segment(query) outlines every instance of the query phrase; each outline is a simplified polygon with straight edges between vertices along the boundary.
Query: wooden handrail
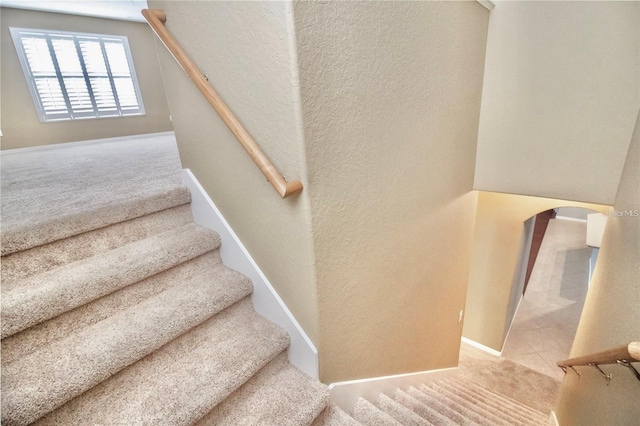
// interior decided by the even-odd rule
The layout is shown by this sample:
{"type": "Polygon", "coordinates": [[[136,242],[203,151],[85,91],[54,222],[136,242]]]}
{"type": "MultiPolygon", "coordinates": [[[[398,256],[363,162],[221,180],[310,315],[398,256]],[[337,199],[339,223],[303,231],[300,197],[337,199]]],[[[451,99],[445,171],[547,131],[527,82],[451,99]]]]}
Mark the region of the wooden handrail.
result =
{"type": "Polygon", "coordinates": [[[166,16],[164,10],[154,9],[143,9],[142,13],[148,23],[156,34],[190,78],[202,93],[240,143],[282,198],[286,198],[303,190],[303,184],[297,180],[287,181],[271,162],[217,93],[209,83],[204,75],[181,47],[165,26],[166,16]]]}
{"type": "Polygon", "coordinates": [[[630,342],[629,344],[598,353],[569,359],[557,362],[558,367],[583,366],[593,364],[616,364],[618,360],[625,360],[631,362],[635,362],[640,361],[640,342],[630,342]]]}
{"type": "Polygon", "coordinates": [[[622,346],[605,351],[589,355],[569,359],[557,362],[557,365],[566,373],[568,368],[572,369],[577,375],[581,374],[574,368],[578,366],[590,366],[595,367],[602,376],[607,380],[607,385],[611,380],[613,375],[604,373],[599,366],[606,364],[617,364],[628,368],[639,381],[640,379],[640,374],[631,363],[640,361],[640,342],[630,342],[628,345],[622,346]]]}

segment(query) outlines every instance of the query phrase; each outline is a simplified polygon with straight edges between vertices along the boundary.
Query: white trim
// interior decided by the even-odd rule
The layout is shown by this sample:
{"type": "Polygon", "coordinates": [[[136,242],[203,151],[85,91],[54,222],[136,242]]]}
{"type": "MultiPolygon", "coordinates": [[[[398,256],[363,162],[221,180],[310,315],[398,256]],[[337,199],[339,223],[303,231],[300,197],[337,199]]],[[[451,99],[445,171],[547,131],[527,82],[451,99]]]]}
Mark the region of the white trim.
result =
{"type": "Polygon", "coordinates": [[[220,249],[220,255],[225,265],[246,275],[252,280],[254,287],[252,298],[254,307],[258,313],[275,323],[287,331],[291,339],[291,344],[288,351],[288,356],[291,363],[314,379],[319,379],[318,366],[318,352],[314,345],[284,303],[223,216],[189,169],[183,169],[183,182],[189,189],[192,196],[191,209],[195,222],[202,226],[212,229],[220,234],[222,241],[220,249]]]}
{"type": "Polygon", "coordinates": [[[594,272],[596,264],[597,264],[597,260],[599,253],[599,248],[595,247],[592,247],[592,251],[591,255],[589,259],[589,272],[587,284],[587,288],[589,289],[594,272]]]}
{"type": "Polygon", "coordinates": [[[459,372],[458,367],[449,368],[410,373],[362,379],[349,381],[336,382],[329,385],[331,400],[348,414],[357,400],[361,397],[374,402],[380,393],[393,397],[393,393],[398,389],[406,390],[411,386],[418,386],[424,383],[430,383],[435,381],[458,376],[459,372]]]}
{"type": "Polygon", "coordinates": [[[559,424],[555,411],[552,410],[550,413],[548,424],[548,426],[559,426],[559,424]]]}
{"type": "Polygon", "coordinates": [[[587,223],[587,220],[578,218],[563,216],[558,216],[556,215],[555,219],[570,221],[580,222],[583,223],[587,223]]]}
{"type": "MultiPolygon", "coordinates": [[[[507,332],[503,341],[502,347],[500,352],[495,351],[500,355],[497,356],[501,356],[502,352],[504,352],[505,347],[509,337],[511,331],[515,322],[519,309],[524,298],[524,294],[521,296],[515,311],[507,332]]],[[[479,343],[475,342],[473,342],[477,344],[479,343]]]]}
{"type": "Polygon", "coordinates": [[[487,0],[475,0],[483,6],[490,11],[495,7],[495,3],[493,1],[487,0]]]}
{"type": "Polygon", "coordinates": [[[502,352],[486,346],[467,338],[463,336],[462,339],[461,337],[462,342],[493,355],[500,357],[502,354],[502,352]]]}
{"type": "Polygon", "coordinates": [[[100,139],[86,140],[75,142],[70,142],[35,146],[29,147],[9,149],[0,151],[0,155],[8,155],[29,152],[33,152],[72,147],[106,143],[120,142],[141,139],[145,139],[159,137],[175,136],[173,131],[167,131],[165,132],[161,132],[124,136],[100,139]]]}

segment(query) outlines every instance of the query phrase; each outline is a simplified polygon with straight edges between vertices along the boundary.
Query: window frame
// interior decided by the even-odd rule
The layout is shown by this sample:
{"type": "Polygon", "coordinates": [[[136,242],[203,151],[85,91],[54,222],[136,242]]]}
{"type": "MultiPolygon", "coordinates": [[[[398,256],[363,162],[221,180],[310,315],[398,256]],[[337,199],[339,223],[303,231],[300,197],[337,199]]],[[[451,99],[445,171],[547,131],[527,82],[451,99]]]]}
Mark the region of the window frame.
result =
{"type": "Polygon", "coordinates": [[[146,115],[142,97],[127,36],[42,29],[15,27],[10,27],[11,34],[23,72],[41,123],[81,120],[141,116],[146,115]],[[55,76],[50,77],[58,80],[66,106],[67,112],[58,114],[58,117],[51,117],[51,113],[45,110],[36,82],[37,78],[32,71],[22,41],[23,33],[31,33],[47,40],[48,45],[55,71],[55,76]],[[93,109],[89,112],[74,112],[71,106],[69,97],[64,81],[65,76],[60,70],[57,58],[50,38],[61,35],[65,37],[71,37],[74,42],[82,70],[82,74],[93,109]],[[114,99],[116,111],[99,111],[82,52],[78,38],[94,38],[99,41],[104,58],[108,79],[114,99]],[[105,40],[117,40],[121,42],[124,50],[138,106],[134,111],[123,111],[115,85],[115,79],[122,77],[114,77],[111,71],[111,67],[108,61],[105,48],[105,40]]]}

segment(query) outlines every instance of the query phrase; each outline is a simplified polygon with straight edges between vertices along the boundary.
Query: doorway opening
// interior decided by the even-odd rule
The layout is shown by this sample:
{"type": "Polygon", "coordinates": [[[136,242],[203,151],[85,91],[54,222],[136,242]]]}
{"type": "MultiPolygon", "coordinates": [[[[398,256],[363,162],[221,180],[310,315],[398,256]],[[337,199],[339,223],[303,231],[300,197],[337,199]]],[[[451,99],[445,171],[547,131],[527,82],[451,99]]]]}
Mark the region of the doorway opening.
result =
{"type": "Polygon", "coordinates": [[[514,302],[513,315],[502,354],[506,358],[547,375],[562,379],[563,373],[556,365],[557,361],[568,358],[575,335],[588,289],[588,285],[597,254],[597,248],[587,246],[587,215],[594,211],[581,208],[559,208],[539,213],[524,223],[524,242],[521,251],[521,259],[515,278],[523,283],[515,287],[511,298],[514,302]]]}

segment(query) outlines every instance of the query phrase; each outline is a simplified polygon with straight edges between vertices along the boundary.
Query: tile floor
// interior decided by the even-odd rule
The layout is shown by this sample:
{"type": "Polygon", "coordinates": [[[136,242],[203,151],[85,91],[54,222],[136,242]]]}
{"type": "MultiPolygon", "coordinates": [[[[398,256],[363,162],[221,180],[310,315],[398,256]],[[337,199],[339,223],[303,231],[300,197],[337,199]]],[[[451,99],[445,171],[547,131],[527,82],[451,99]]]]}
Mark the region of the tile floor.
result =
{"type": "Polygon", "coordinates": [[[562,371],[554,365],[557,361],[568,358],[581,313],[588,287],[589,260],[592,249],[586,245],[586,223],[556,219],[552,219],[549,224],[533,269],[527,290],[517,312],[501,356],[540,372],[559,379],[563,376],[562,371]]]}

